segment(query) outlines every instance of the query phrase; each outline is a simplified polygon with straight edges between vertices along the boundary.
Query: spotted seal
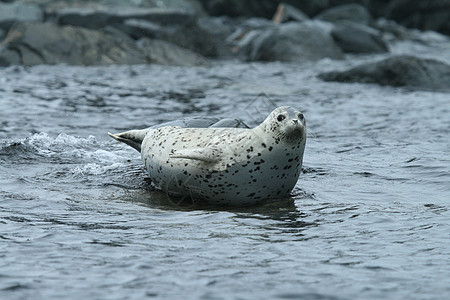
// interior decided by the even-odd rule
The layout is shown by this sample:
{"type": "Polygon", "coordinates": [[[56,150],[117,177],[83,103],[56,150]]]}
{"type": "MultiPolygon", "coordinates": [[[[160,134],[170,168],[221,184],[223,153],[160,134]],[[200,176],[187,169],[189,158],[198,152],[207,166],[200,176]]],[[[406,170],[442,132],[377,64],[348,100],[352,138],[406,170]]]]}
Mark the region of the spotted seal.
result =
{"type": "Polygon", "coordinates": [[[189,195],[196,199],[203,199],[212,204],[227,205],[249,205],[264,199],[287,197],[294,187],[301,171],[306,139],[306,123],[303,113],[288,106],[284,106],[275,109],[261,124],[253,128],[183,128],[179,126],[168,126],[138,130],[133,130],[117,134],[107,133],[112,137],[133,147],[141,152],[141,156],[152,183],[158,188],[170,194],[183,196],[189,195]]]}

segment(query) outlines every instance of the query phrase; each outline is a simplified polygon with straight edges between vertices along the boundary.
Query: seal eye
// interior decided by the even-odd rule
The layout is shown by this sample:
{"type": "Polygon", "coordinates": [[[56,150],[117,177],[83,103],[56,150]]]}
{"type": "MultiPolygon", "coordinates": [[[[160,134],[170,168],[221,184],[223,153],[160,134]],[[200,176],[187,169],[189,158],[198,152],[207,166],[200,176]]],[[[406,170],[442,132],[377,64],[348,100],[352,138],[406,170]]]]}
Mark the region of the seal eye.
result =
{"type": "Polygon", "coordinates": [[[303,123],[304,119],[304,116],[301,112],[299,115],[298,113],[298,117],[303,123]]]}
{"type": "Polygon", "coordinates": [[[284,120],[285,118],[285,116],[281,114],[279,116],[278,114],[277,120],[280,121],[284,120]]]}

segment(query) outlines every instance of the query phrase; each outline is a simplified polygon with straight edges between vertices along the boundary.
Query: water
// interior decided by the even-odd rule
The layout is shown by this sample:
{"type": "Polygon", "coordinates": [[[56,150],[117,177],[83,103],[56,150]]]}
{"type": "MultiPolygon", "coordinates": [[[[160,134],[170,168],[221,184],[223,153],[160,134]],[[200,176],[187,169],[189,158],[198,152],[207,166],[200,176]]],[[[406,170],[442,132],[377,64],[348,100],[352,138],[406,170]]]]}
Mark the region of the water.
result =
{"type": "MultiPolygon", "coordinates": [[[[326,60],[304,64],[216,62],[212,68],[184,68],[153,66],[72,67],[64,66],[10,67],[0,71],[0,299],[141,299],[146,298],[173,299],[183,297],[190,299],[255,299],[270,298],[293,299],[444,299],[450,292],[450,154],[450,94],[356,84],[324,83],[315,77],[318,72],[345,68],[375,57],[351,57],[345,61],[326,60]],[[304,110],[309,130],[303,171],[291,198],[265,202],[257,206],[226,209],[177,203],[149,186],[137,151],[111,140],[105,133],[145,127],[186,116],[209,115],[240,118],[250,125],[257,123],[271,104],[291,105],[304,110]]],[[[417,53],[449,62],[448,41],[437,40],[430,47],[420,43],[391,45],[394,53],[417,53]]]]}

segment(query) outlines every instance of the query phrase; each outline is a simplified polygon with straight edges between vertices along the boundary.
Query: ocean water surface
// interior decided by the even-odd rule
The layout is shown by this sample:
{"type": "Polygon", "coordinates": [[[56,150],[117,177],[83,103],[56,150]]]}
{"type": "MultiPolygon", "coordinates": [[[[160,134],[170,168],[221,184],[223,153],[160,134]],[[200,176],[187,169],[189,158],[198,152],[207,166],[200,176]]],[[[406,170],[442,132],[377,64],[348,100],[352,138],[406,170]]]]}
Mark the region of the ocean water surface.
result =
{"type": "MultiPolygon", "coordinates": [[[[303,64],[217,62],[208,68],[163,67],[154,65],[138,66],[83,67],[61,66],[12,67],[0,69],[0,299],[141,299],[146,298],[175,299],[181,297],[192,299],[444,299],[450,294],[450,94],[371,85],[322,82],[316,76],[319,72],[344,68],[375,59],[371,57],[349,57],[343,61],[325,60],[303,64]],[[302,174],[290,198],[267,201],[255,206],[240,208],[222,208],[180,203],[153,189],[147,181],[138,152],[109,138],[106,133],[152,126],[166,121],[193,116],[236,117],[253,126],[264,119],[273,106],[291,105],[304,111],[309,131],[302,174]]],[[[443,43],[427,47],[419,43],[391,46],[394,53],[412,53],[450,61],[450,54],[442,51],[443,43]]]]}

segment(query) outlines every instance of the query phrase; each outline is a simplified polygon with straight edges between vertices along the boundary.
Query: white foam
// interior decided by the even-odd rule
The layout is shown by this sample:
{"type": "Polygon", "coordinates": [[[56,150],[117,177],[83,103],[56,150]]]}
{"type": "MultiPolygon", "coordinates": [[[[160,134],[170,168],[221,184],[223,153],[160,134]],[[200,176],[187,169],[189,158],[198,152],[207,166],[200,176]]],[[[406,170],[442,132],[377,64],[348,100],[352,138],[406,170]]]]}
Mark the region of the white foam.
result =
{"type": "Polygon", "coordinates": [[[100,175],[115,169],[123,168],[125,164],[121,163],[113,163],[109,165],[102,165],[95,163],[89,163],[83,166],[78,166],[76,167],[71,170],[73,174],[78,175],[100,175]]]}

